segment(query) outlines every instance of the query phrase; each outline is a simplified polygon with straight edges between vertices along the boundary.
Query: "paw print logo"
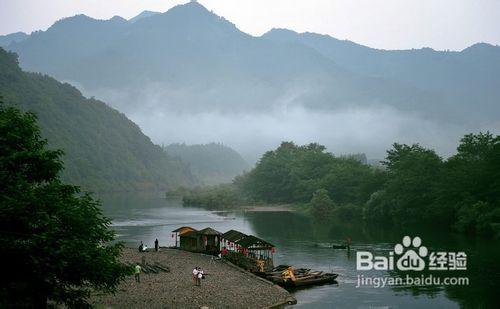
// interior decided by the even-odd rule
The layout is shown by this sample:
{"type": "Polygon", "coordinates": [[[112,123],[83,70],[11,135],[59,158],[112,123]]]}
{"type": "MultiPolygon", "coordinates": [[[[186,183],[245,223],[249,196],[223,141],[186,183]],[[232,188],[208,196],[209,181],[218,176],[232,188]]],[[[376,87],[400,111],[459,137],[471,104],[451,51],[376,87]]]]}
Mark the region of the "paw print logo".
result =
{"type": "Polygon", "coordinates": [[[417,236],[412,239],[408,236],[404,236],[402,240],[402,244],[396,244],[394,248],[394,252],[398,255],[402,255],[397,261],[397,268],[402,271],[422,271],[425,267],[425,262],[423,258],[428,255],[428,251],[426,247],[422,246],[422,242],[421,238],[417,236]]]}

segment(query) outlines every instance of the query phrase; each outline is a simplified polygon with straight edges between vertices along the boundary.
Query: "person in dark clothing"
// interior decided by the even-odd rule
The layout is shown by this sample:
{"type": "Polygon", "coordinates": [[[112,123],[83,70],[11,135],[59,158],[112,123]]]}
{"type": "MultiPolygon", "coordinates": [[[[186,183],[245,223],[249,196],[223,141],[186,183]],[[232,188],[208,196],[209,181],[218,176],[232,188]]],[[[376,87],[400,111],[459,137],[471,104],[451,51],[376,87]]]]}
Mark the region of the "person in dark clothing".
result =
{"type": "Polygon", "coordinates": [[[155,241],[155,251],[158,252],[159,250],[159,242],[157,238],[155,241]]]}

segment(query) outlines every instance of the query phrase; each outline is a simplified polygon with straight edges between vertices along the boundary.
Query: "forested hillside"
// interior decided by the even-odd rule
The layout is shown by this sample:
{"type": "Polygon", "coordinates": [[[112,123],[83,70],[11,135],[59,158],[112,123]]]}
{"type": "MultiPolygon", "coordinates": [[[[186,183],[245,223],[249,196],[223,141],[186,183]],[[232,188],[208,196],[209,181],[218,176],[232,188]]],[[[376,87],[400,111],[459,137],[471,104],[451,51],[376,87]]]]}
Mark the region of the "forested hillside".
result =
{"type": "Polygon", "coordinates": [[[193,173],[202,183],[210,185],[212,184],[227,183],[231,182],[234,177],[242,173],[246,169],[250,167],[238,152],[229,147],[222,144],[213,143],[207,144],[188,145],[184,144],[172,144],[164,147],[164,150],[170,155],[179,158],[189,165],[193,173]]]}
{"type": "Polygon", "coordinates": [[[63,84],[46,75],[24,72],[19,68],[16,54],[7,52],[0,48],[0,94],[6,104],[11,104],[35,112],[42,130],[43,137],[48,139],[51,148],[63,149],[65,153],[64,157],[65,169],[62,177],[67,181],[93,191],[109,191],[167,189],[175,186],[193,184],[195,180],[186,164],[182,163],[180,159],[169,157],[160,147],[153,144],[149,138],[142,133],[138,126],[121,113],[109,107],[101,101],[84,98],[78,90],[69,84],[63,84]]]}
{"type": "Polygon", "coordinates": [[[469,234],[500,238],[500,137],[487,133],[465,135],[461,140],[455,155],[445,160],[438,156],[434,150],[425,148],[417,144],[409,145],[395,143],[392,149],[388,150],[383,169],[366,165],[352,157],[337,157],[327,152],[324,146],[317,144],[299,146],[290,142],[283,142],[277,149],[266,152],[251,171],[235,178],[232,185],[198,188],[184,192],[184,204],[212,208],[232,208],[251,203],[278,203],[301,204],[316,220],[353,223],[383,224],[389,227],[436,226],[469,234]]]}

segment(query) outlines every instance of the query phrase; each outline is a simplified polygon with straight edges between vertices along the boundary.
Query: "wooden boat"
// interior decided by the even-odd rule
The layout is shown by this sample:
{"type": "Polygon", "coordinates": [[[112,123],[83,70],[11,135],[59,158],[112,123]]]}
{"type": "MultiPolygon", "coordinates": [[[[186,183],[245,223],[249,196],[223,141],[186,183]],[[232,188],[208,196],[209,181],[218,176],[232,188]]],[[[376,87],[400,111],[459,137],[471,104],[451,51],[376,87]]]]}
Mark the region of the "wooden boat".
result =
{"type": "Polygon", "coordinates": [[[315,244],[314,247],[328,249],[348,249],[348,248],[347,244],[327,244],[324,243],[320,244],[315,244]]]}
{"type": "Polygon", "coordinates": [[[290,280],[286,282],[285,281],[283,286],[288,287],[303,287],[316,285],[329,284],[336,283],[336,279],[338,276],[338,274],[331,273],[327,273],[319,276],[315,276],[306,278],[299,278],[298,277],[296,281],[292,281],[290,280]]]}
{"type": "Polygon", "coordinates": [[[272,282],[281,286],[289,288],[297,288],[311,286],[316,285],[336,283],[336,279],[338,276],[338,274],[330,273],[324,273],[321,271],[313,271],[310,269],[302,268],[294,269],[287,265],[281,265],[268,272],[264,273],[263,277],[272,282]],[[293,277],[284,277],[287,270],[292,271],[293,277]]]}
{"type": "Polygon", "coordinates": [[[296,281],[289,280],[285,281],[282,279],[277,280],[273,280],[273,282],[283,287],[290,288],[299,288],[311,286],[336,283],[336,279],[338,276],[338,274],[330,273],[326,273],[318,276],[309,276],[296,278],[296,281]]]}

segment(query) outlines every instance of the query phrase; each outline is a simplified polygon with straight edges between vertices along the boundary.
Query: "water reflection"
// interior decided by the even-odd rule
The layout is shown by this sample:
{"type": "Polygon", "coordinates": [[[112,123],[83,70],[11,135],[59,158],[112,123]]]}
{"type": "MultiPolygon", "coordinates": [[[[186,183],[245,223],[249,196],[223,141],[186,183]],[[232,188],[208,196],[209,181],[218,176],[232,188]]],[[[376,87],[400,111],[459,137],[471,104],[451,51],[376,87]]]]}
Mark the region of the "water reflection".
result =
{"type": "Polygon", "coordinates": [[[198,229],[210,226],[222,232],[232,229],[259,236],[276,245],[278,249],[274,256],[276,264],[291,264],[297,267],[305,267],[339,273],[338,285],[328,285],[294,292],[300,306],[311,308],[371,308],[381,306],[389,308],[408,308],[415,307],[438,308],[475,307],[498,308],[497,294],[500,277],[500,247],[498,242],[470,239],[439,231],[432,231],[428,229],[410,228],[396,230],[384,227],[364,227],[335,223],[315,222],[307,217],[294,213],[254,212],[250,213],[236,212],[215,212],[195,208],[183,207],[179,201],[166,199],[160,194],[107,195],[98,197],[103,201],[103,212],[113,219],[113,227],[118,235],[118,239],[135,247],[141,240],[150,246],[157,237],[162,245],[173,245],[174,241],[170,231],[185,224],[198,229]],[[456,274],[445,272],[447,276],[469,276],[470,285],[466,287],[449,287],[375,288],[367,286],[356,288],[358,277],[361,273],[366,276],[399,276],[404,275],[395,271],[356,271],[356,250],[365,250],[385,255],[394,248],[404,235],[417,235],[421,237],[424,245],[432,251],[465,251],[468,256],[467,271],[456,274]],[[342,243],[348,236],[353,240],[352,251],[332,249],[327,246],[332,243],[342,243]]]}

